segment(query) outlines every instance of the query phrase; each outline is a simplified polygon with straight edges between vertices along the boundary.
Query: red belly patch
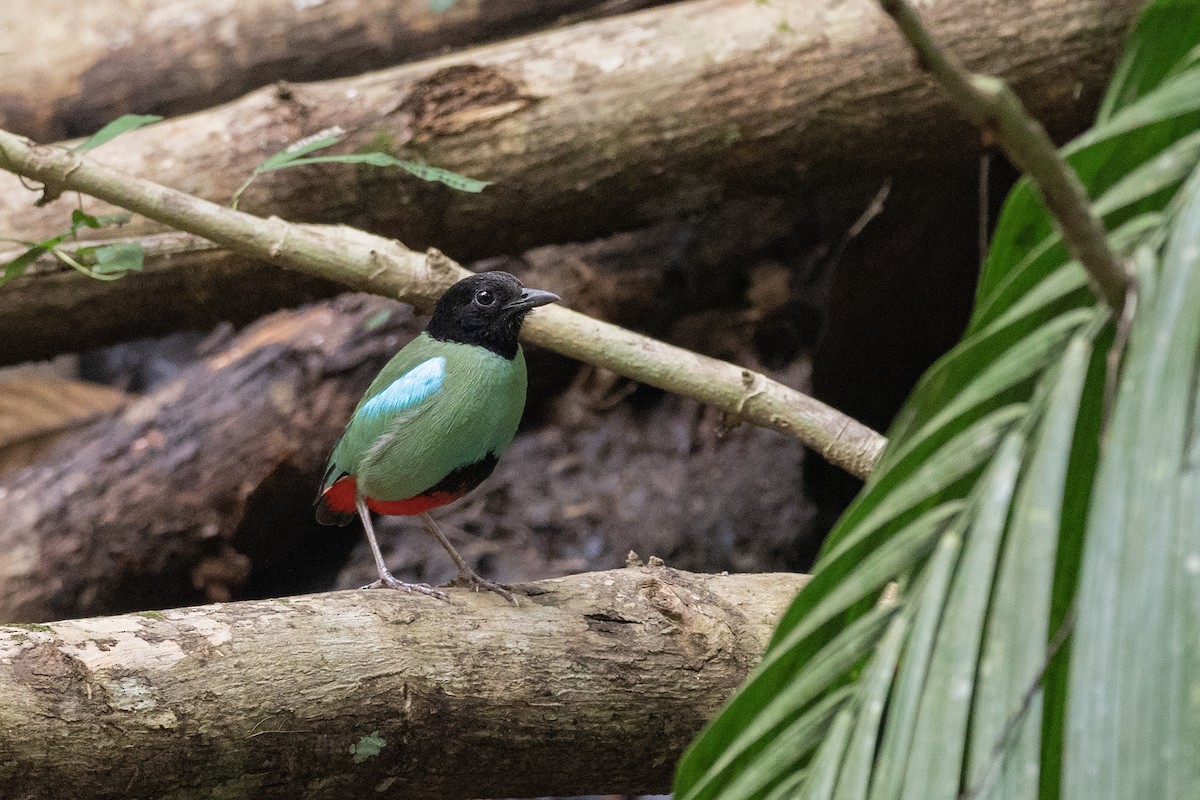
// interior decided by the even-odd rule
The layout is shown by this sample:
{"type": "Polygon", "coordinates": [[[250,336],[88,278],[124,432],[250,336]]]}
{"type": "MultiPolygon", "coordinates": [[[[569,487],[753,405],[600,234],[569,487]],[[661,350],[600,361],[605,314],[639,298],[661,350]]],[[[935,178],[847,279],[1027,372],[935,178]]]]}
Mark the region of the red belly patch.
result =
{"type": "MultiPolygon", "coordinates": [[[[366,505],[372,511],[381,515],[396,516],[405,516],[416,515],[447,504],[462,497],[465,492],[459,493],[440,491],[431,491],[407,499],[392,501],[386,501],[366,498],[366,505]]],[[[354,476],[343,476],[323,492],[322,499],[324,505],[333,511],[352,514],[356,512],[355,502],[356,482],[354,476]]]]}

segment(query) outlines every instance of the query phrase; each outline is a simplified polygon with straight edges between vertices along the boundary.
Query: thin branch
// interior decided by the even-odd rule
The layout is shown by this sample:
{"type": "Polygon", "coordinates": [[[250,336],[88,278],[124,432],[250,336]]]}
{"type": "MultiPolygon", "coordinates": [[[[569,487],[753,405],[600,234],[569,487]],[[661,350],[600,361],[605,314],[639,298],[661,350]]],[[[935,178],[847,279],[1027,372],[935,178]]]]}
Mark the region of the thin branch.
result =
{"type": "Polygon", "coordinates": [[[494,595],[451,586],[448,601],[394,591],[351,591],[0,628],[0,781],[6,798],[92,798],[163,797],[173,792],[199,797],[305,798],[313,800],[354,797],[455,798],[668,792],[674,763],[691,738],[718,710],[761,656],[773,626],[807,578],[796,574],[700,575],[650,565],[528,583],[519,609],[494,595]]]}
{"type": "Polygon", "coordinates": [[[1091,205],[1085,189],[1077,175],[1060,156],[1041,124],[1028,114],[1016,94],[999,78],[970,73],[955,57],[937,44],[907,0],[880,0],[881,6],[894,20],[921,60],[957,108],[973,123],[995,139],[1014,163],[1030,178],[1057,224],[1070,251],[1083,265],[1097,294],[1109,307],[1114,318],[1120,319],[1132,279],[1122,261],[1108,245],[1106,229],[1091,205]]]}
{"type": "MultiPolygon", "coordinates": [[[[399,299],[427,310],[447,287],[469,273],[437,250],[418,254],[397,242],[343,226],[294,225],[274,217],[265,220],[108,168],[58,147],[37,145],[6,131],[0,131],[0,167],[60,189],[83,192],[180,230],[200,236],[247,256],[341,283],[350,288],[399,299]]],[[[833,464],[861,478],[869,475],[887,441],[877,432],[807,395],[738,366],[676,347],[555,305],[537,310],[525,326],[525,339],[571,357],[603,367],[640,382],[698,399],[754,424],[794,435],[833,464]],[[746,374],[752,376],[753,392],[747,388],[746,374]]]]}

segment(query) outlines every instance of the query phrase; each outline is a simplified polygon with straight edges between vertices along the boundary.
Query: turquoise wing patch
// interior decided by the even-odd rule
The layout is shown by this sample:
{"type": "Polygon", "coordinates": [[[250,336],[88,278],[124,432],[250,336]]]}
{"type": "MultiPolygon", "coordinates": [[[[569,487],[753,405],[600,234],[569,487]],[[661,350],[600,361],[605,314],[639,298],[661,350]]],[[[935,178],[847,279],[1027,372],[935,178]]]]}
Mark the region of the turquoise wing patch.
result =
{"type": "Polygon", "coordinates": [[[393,414],[411,409],[439,390],[444,383],[446,360],[442,355],[424,361],[398,378],[362,406],[358,414],[373,417],[393,414]]]}

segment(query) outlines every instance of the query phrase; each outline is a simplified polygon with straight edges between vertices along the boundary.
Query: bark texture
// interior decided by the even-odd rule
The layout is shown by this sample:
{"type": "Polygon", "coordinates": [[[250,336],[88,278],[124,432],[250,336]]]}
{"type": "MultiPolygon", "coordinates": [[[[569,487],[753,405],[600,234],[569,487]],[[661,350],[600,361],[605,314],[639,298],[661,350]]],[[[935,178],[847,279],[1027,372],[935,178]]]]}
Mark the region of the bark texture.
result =
{"type": "MultiPolygon", "coordinates": [[[[105,164],[223,203],[254,168],[291,141],[335,125],[348,131],[342,150],[381,149],[495,183],[478,195],[418,181],[398,170],[319,165],[264,174],[243,198],[243,209],[300,221],[337,221],[397,238],[414,248],[436,246],[460,259],[510,252],[553,241],[574,241],[709,207],[749,187],[801,193],[842,177],[851,158],[855,174],[885,173],[903,163],[977,149],[977,137],[913,61],[907,46],[872,0],[760,3],[750,0],[697,0],[544,33],[350,79],[260,90],[228,105],[134,132],[95,152],[105,164]]],[[[1085,123],[1140,0],[936,0],[923,8],[937,36],[974,70],[1004,76],[1052,131],[1077,130],[1085,123]]],[[[0,236],[29,239],[61,228],[76,200],[69,198],[31,210],[29,194],[14,177],[0,181],[0,236]]],[[[123,234],[146,232],[154,226],[135,220],[123,234]]]]}
{"type": "Polygon", "coordinates": [[[0,53],[4,53],[4,70],[0,72],[0,126],[43,141],[86,135],[123,113],[150,113],[172,116],[214,106],[277,80],[306,81],[343,77],[422,58],[445,48],[457,48],[551,25],[563,16],[604,16],[653,4],[650,0],[538,0],[473,0],[469,2],[414,0],[104,0],[82,3],[72,0],[5,0],[5,25],[0,28],[0,53]]]}
{"type": "Polygon", "coordinates": [[[385,591],[357,591],[0,629],[0,779],[10,800],[45,797],[49,786],[56,798],[343,798],[347,797],[458,798],[667,792],[675,759],[759,659],[774,624],[805,578],[792,574],[700,576],[661,567],[638,567],[531,583],[519,609],[490,594],[453,590],[449,602],[385,591]]]}

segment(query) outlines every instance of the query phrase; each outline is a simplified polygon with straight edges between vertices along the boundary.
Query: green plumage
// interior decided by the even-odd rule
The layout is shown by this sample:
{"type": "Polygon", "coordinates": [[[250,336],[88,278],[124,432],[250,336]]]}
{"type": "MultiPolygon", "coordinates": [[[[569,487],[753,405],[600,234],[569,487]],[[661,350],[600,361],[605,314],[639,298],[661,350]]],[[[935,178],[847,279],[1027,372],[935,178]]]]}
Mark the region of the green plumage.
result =
{"type": "Polygon", "coordinates": [[[423,332],[391,359],[369,387],[350,420],[341,439],[331,456],[323,488],[328,488],[342,473],[356,476],[359,492],[365,497],[386,501],[405,500],[430,489],[454,470],[479,461],[491,453],[497,457],[511,444],[523,413],[527,388],[527,373],[523,351],[510,360],[480,346],[433,339],[423,332]],[[446,359],[440,385],[423,398],[403,408],[378,410],[368,407],[369,402],[415,368],[438,356],[446,359]]]}

